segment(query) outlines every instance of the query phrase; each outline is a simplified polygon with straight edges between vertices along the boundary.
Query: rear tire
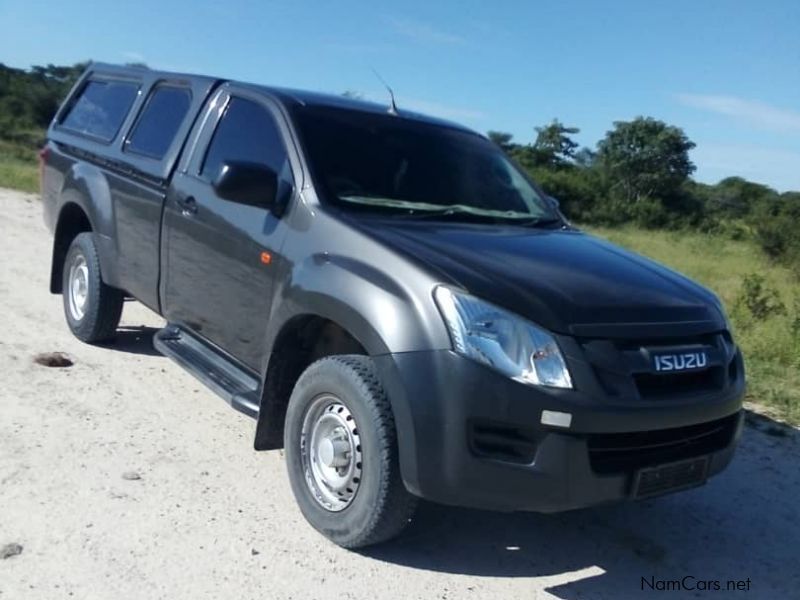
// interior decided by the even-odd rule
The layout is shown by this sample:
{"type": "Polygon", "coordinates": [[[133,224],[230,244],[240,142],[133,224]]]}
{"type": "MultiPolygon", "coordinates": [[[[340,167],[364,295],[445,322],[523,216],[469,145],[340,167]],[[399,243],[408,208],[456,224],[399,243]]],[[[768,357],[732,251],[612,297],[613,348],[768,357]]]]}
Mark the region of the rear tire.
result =
{"type": "Polygon", "coordinates": [[[310,365],[299,379],[292,394],[287,411],[284,435],[286,462],[293,493],[304,516],[313,527],[333,542],[345,548],[359,548],[383,542],[399,534],[410,521],[418,500],[406,490],[401,480],[395,426],[391,407],[369,357],[357,355],[339,355],[324,358],[310,365]]]}
{"type": "Polygon", "coordinates": [[[92,233],[84,232],[75,237],[66,254],[62,272],[62,296],[65,315],[69,328],[78,339],[88,343],[94,343],[108,340],[114,338],[121,316],[124,299],[123,292],[102,282],[99,257],[92,233]]]}

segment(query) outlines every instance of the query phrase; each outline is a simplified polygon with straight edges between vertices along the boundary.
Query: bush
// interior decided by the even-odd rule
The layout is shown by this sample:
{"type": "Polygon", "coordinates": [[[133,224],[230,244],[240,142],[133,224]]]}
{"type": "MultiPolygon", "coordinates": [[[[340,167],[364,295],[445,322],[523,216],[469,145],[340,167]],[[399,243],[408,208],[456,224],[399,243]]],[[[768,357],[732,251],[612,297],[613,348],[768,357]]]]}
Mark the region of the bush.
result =
{"type": "Polygon", "coordinates": [[[763,275],[753,273],[744,276],[742,288],[736,301],[736,309],[746,309],[750,316],[758,321],[762,321],[772,316],[786,314],[786,308],[781,300],[777,290],[766,285],[763,275]]]}
{"type": "Polygon", "coordinates": [[[544,190],[547,194],[559,200],[562,212],[569,218],[579,221],[585,221],[590,214],[597,200],[598,191],[601,187],[595,171],[573,167],[568,167],[557,170],[542,168],[533,169],[531,173],[534,179],[544,190]]]}
{"type": "Polygon", "coordinates": [[[757,208],[754,220],[754,229],[755,239],[767,255],[774,259],[780,260],[792,266],[796,273],[800,273],[800,233],[796,224],[800,221],[800,203],[799,199],[778,197],[772,200],[760,203],[757,208]]]}

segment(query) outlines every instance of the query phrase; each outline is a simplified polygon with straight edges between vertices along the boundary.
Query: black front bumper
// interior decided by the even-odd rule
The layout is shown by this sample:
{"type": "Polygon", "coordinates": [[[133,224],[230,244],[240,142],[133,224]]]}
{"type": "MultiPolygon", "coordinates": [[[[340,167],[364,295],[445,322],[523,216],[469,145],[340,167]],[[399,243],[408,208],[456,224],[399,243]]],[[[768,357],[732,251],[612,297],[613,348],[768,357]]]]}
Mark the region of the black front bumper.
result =
{"type": "Polygon", "coordinates": [[[742,427],[741,398],[745,389],[741,355],[736,353],[737,374],[722,390],[679,399],[625,400],[602,395],[597,386],[580,386],[581,381],[589,381],[589,364],[571,362],[576,391],[533,387],[510,380],[492,370],[449,351],[403,353],[374,357],[393,406],[398,432],[401,470],[406,487],[414,494],[439,503],[487,509],[556,512],[635,497],[634,481],[642,468],[703,455],[709,456],[706,476],[717,474],[729,464],[742,427]],[[568,412],[573,416],[569,429],[541,425],[542,410],[568,412]],[[666,440],[672,432],[687,436],[687,441],[665,446],[667,452],[659,452],[659,444],[640,452],[635,444],[645,439],[666,440]],[[631,447],[627,453],[619,448],[630,432],[631,447]]]}

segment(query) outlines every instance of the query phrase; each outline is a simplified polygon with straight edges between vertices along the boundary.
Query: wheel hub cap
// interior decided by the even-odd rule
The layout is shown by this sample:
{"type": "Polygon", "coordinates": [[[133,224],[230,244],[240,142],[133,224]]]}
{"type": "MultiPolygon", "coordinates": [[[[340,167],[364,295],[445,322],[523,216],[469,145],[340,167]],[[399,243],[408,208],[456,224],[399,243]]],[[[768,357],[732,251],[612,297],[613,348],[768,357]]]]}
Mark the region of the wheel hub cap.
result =
{"type": "MultiPolygon", "coordinates": [[[[318,448],[318,457],[320,462],[327,467],[338,468],[346,467],[350,463],[352,449],[347,440],[331,436],[327,436],[320,440],[318,448]]],[[[347,435],[342,432],[338,435],[347,435]]]]}
{"type": "Polygon", "coordinates": [[[306,483],[318,503],[328,510],[336,512],[344,509],[351,503],[359,487],[361,475],[361,442],[355,420],[347,407],[337,397],[330,395],[321,395],[314,400],[305,415],[301,437],[301,457],[306,483]]]}
{"type": "Polygon", "coordinates": [[[68,302],[70,312],[72,317],[77,321],[81,320],[84,316],[88,299],[88,290],[89,276],[88,267],[85,257],[79,254],[75,256],[74,260],[70,266],[69,277],[68,302]]]}

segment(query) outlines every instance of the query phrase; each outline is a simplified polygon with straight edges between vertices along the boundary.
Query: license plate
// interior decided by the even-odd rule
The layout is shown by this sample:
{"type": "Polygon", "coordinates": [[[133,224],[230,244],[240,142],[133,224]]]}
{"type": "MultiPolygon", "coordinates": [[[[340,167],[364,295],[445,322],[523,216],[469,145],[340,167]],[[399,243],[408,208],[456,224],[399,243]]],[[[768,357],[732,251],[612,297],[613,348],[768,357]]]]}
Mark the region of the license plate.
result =
{"type": "Polygon", "coordinates": [[[634,497],[638,499],[656,496],[662,494],[698,486],[704,484],[708,476],[709,456],[695,458],[657,466],[640,470],[637,474],[634,487],[634,497]]]}

